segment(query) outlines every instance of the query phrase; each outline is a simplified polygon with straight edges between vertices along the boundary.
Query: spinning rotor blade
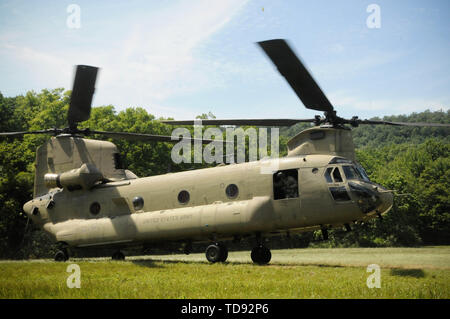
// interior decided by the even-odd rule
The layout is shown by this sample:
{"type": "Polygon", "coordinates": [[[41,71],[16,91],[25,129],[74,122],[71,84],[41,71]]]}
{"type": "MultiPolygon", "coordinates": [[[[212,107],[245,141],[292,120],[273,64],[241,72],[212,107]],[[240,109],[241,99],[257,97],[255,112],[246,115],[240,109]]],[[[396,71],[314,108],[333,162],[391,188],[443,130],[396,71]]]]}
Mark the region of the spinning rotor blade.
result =
{"type": "Polygon", "coordinates": [[[301,100],[306,108],[332,113],[334,108],[316,82],[306,68],[289,46],[285,40],[280,39],[258,42],[259,45],[275,65],[297,95],[301,100]]]}
{"type": "Polygon", "coordinates": [[[137,133],[125,132],[109,132],[103,131],[89,130],[88,133],[91,134],[97,134],[112,138],[117,138],[124,139],[132,141],[149,141],[162,142],[177,143],[181,141],[181,140],[189,142],[194,141],[199,141],[203,143],[203,144],[207,144],[211,142],[223,142],[225,141],[218,140],[200,139],[190,138],[174,137],[174,139],[170,136],[157,135],[137,133]]]}
{"type": "Polygon", "coordinates": [[[0,133],[0,136],[9,137],[20,137],[27,134],[53,134],[55,135],[61,132],[57,129],[47,129],[45,130],[31,131],[13,132],[4,132],[0,133]]]}
{"type": "Polygon", "coordinates": [[[70,102],[68,113],[68,120],[70,128],[76,127],[77,123],[88,120],[90,116],[92,99],[95,89],[95,85],[98,69],[97,67],[82,65],[77,65],[76,71],[70,102]]]}
{"type": "MultiPolygon", "coordinates": [[[[201,120],[201,125],[234,125],[247,126],[245,125],[254,126],[291,126],[297,123],[304,122],[310,123],[316,121],[316,119],[231,119],[219,120],[213,119],[211,120],[201,120]]],[[[195,121],[193,120],[168,120],[160,122],[173,125],[195,125],[196,123],[200,123],[200,120],[195,121]]]]}
{"type": "Polygon", "coordinates": [[[378,120],[356,120],[358,124],[375,124],[375,125],[379,124],[397,126],[407,126],[428,127],[450,127],[450,124],[438,123],[433,123],[415,122],[417,123],[411,122],[394,122],[378,120]]]}

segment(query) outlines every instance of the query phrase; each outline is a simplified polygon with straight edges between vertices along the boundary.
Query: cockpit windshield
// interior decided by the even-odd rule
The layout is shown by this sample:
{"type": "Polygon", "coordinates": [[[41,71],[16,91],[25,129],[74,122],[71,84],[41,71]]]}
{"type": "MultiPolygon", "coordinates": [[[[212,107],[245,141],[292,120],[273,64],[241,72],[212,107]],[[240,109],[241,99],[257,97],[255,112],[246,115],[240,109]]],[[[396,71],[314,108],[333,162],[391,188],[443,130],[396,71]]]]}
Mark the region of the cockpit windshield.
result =
{"type": "Polygon", "coordinates": [[[371,181],[370,180],[364,169],[359,165],[344,165],[343,168],[344,173],[348,181],[349,180],[362,180],[367,182],[371,181]]]}
{"type": "MultiPolygon", "coordinates": [[[[367,174],[362,166],[358,163],[345,158],[338,157],[334,157],[328,164],[342,164],[342,169],[345,175],[347,180],[361,180],[367,182],[371,182],[367,174]]],[[[325,177],[328,183],[332,183],[331,176],[335,178],[334,182],[342,182],[342,180],[336,181],[336,179],[334,175],[335,173],[331,174],[333,167],[329,167],[326,172],[325,177]]],[[[337,169],[334,171],[338,171],[337,169]]]]}
{"type": "Polygon", "coordinates": [[[363,180],[367,182],[371,182],[370,181],[369,177],[363,167],[359,165],[356,165],[356,168],[358,172],[359,172],[362,177],[363,180]]]}
{"type": "Polygon", "coordinates": [[[342,167],[345,175],[348,181],[349,180],[353,180],[363,178],[357,172],[353,166],[346,165],[342,167]]]}

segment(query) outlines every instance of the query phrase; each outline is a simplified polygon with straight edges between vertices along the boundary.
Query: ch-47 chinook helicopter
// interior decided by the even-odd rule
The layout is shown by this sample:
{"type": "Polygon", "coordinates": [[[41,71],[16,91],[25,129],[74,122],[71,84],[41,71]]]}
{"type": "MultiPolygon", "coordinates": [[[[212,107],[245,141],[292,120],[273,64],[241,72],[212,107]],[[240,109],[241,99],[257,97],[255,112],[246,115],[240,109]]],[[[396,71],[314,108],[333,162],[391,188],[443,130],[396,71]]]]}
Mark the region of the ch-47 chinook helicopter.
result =
{"type": "MultiPolygon", "coordinates": [[[[277,170],[267,174],[261,174],[262,161],[257,161],[141,178],[121,167],[116,146],[110,142],[83,138],[80,136],[94,134],[112,138],[147,141],[179,142],[171,137],[134,133],[108,132],[77,128],[78,123],[89,119],[97,71],[96,67],[82,66],[77,67],[68,114],[69,128],[37,131],[0,133],[0,136],[20,137],[26,134],[54,134],[52,138],[37,149],[34,198],[24,205],[24,210],[33,222],[52,235],[61,248],[54,256],[57,261],[67,261],[71,248],[108,247],[117,251],[111,257],[116,260],[126,258],[121,251],[128,246],[176,242],[188,245],[198,242],[210,242],[205,253],[209,262],[225,262],[228,252],[225,242],[230,239],[255,238],[255,246],[251,252],[251,259],[258,264],[267,264],[271,258],[271,251],[264,245],[265,239],[275,234],[319,230],[327,237],[327,230],[334,227],[351,228],[351,223],[365,221],[388,212],[394,203],[392,192],[370,181],[363,168],[356,162],[351,131],[346,125],[373,124],[419,126],[449,126],[445,124],[407,123],[338,118],[332,105],[307,70],[284,40],[271,40],[258,43],[275,65],[307,108],[324,112],[324,116],[311,119],[270,119],[202,120],[204,125],[233,125],[290,126],[300,122],[312,122],[316,126],[300,132],[288,142],[288,156],[267,161],[277,161],[277,170]]],[[[194,121],[164,121],[176,125],[194,124],[194,121]]]]}

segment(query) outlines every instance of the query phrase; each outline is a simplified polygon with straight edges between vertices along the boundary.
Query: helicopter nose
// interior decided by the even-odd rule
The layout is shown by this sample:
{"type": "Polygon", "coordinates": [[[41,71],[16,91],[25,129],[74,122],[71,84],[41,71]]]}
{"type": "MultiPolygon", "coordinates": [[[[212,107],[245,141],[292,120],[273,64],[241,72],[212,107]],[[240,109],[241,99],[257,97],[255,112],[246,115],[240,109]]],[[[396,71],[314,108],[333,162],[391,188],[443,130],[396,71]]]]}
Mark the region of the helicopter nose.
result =
{"type": "Polygon", "coordinates": [[[371,214],[375,213],[384,214],[392,207],[393,203],[393,196],[390,191],[385,189],[378,185],[374,185],[370,184],[362,183],[349,182],[350,189],[357,199],[357,203],[361,210],[365,214],[371,214]]]}
{"type": "Polygon", "coordinates": [[[387,213],[392,207],[393,205],[393,194],[391,191],[385,190],[381,190],[383,191],[379,191],[380,201],[381,202],[377,208],[377,211],[381,214],[387,213]]]}
{"type": "Polygon", "coordinates": [[[37,223],[38,222],[41,220],[40,211],[38,207],[31,201],[28,201],[28,202],[24,204],[23,209],[27,216],[37,223]]]}
{"type": "Polygon", "coordinates": [[[24,204],[23,209],[24,212],[30,217],[31,217],[33,207],[32,202],[33,201],[28,201],[28,202],[24,204]]]}

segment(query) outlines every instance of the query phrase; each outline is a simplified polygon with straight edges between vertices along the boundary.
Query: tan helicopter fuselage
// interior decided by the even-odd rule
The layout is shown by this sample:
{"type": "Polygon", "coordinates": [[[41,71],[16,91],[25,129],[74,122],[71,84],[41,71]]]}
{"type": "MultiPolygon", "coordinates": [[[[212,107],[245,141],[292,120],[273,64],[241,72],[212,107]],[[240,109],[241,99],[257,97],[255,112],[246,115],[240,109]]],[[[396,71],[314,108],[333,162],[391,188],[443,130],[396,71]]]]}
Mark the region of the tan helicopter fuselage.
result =
{"type": "Polygon", "coordinates": [[[372,189],[381,199],[368,210],[361,209],[361,199],[351,189],[342,166],[352,165],[350,160],[339,163],[335,161],[336,155],[313,154],[309,155],[292,154],[288,157],[235,164],[142,178],[117,180],[99,183],[87,189],[83,188],[55,187],[25,204],[24,209],[31,218],[59,242],[75,247],[85,247],[101,245],[129,245],[167,241],[182,241],[191,242],[212,241],[249,236],[259,233],[265,236],[287,232],[303,231],[340,226],[355,221],[365,220],[388,211],[392,205],[392,194],[377,185],[358,180],[352,182],[372,189]],[[336,189],[348,193],[344,199],[333,193],[336,189]],[[291,184],[279,183],[278,176],[287,177],[291,184]],[[330,174],[340,174],[341,179],[330,178],[330,174]]]}

